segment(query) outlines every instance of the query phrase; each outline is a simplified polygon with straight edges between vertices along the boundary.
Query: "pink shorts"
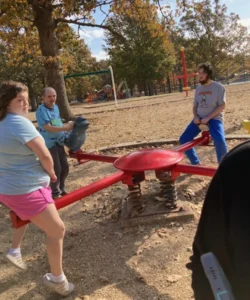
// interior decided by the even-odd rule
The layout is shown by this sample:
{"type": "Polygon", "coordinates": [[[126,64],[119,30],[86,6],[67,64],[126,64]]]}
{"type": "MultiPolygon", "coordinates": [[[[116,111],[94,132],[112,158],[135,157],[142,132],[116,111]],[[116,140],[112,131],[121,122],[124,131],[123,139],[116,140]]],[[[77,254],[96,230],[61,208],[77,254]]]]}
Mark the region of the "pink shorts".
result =
{"type": "Polygon", "coordinates": [[[0,202],[2,203],[17,214],[22,220],[29,220],[33,218],[39,214],[46,209],[49,203],[54,203],[54,200],[52,199],[51,190],[48,186],[47,188],[42,188],[33,192],[27,194],[19,195],[6,195],[0,194],[0,202]]]}

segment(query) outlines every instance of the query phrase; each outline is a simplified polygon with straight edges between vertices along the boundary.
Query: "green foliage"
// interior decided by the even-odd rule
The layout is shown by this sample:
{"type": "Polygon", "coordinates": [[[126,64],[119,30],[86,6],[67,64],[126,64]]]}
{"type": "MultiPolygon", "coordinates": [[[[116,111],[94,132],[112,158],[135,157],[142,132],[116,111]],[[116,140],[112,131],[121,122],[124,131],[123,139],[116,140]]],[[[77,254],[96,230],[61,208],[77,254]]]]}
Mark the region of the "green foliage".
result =
{"type": "MultiPolygon", "coordinates": [[[[59,106],[65,118],[70,118],[70,113],[65,92],[63,74],[92,71],[107,68],[107,64],[113,64],[117,81],[126,79],[131,88],[137,84],[142,91],[154,83],[163,81],[174,66],[176,74],[181,72],[180,57],[180,47],[185,46],[188,71],[194,71],[199,63],[205,61],[210,61],[215,68],[217,78],[221,78],[229,74],[238,72],[244,67],[249,67],[250,38],[246,28],[241,25],[239,17],[235,14],[227,14],[227,7],[221,4],[219,0],[176,0],[177,7],[175,11],[171,11],[168,5],[160,8],[164,17],[159,21],[159,1],[155,0],[88,0],[9,0],[0,2],[0,80],[11,79],[23,81],[29,86],[32,98],[39,101],[40,90],[45,83],[53,84],[60,96],[59,106]],[[92,57],[88,48],[68,24],[76,24],[79,28],[94,27],[106,29],[107,50],[111,61],[98,63],[92,57]],[[106,17],[97,24],[92,17],[93,12],[106,7],[106,17]]],[[[67,89],[70,99],[83,96],[87,92],[111,82],[108,75],[72,80],[67,80],[67,89]]]]}
{"type": "MultiPolygon", "coordinates": [[[[41,91],[46,81],[44,77],[44,58],[41,53],[37,29],[26,24],[27,27],[20,27],[17,29],[13,25],[6,27],[0,31],[1,39],[2,43],[0,45],[1,50],[0,57],[0,81],[12,79],[23,82],[29,87],[31,102],[34,111],[37,105],[41,100],[41,91]]],[[[71,27],[67,24],[60,24],[57,29],[57,34],[60,40],[62,49],[60,53],[60,58],[65,73],[73,73],[97,70],[100,66],[91,55],[90,51],[82,39],[80,39],[71,27]]],[[[71,100],[77,97],[81,97],[87,92],[91,92],[97,87],[102,85],[102,81],[100,77],[94,77],[68,81],[67,85],[69,97],[71,100]]]]}
{"type": "Polygon", "coordinates": [[[205,0],[203,1],[193,1],[192,5],[188,6],[182,15],[179,23],[172,26],[172,33],[171,37],[175,44],[176,51],[179,51],[180,46],[184,46],[186,50],[186,58],[188,62],[188,66],[194,69],[201,62],[207,61],[211,62],[215,70],[216,77],[219,78],[225,77],[227,73],[233,73],[237,70],[243,67],[242,61],[244,56],[248,54],[250,49],[250,36],[246,28],[240,24],[240,20],[239,16],[233,13],[227,15],[227,9],[226,5],[222,5],[219,0],[205,0]]]}
{"type": "Polygon", "coordinates": [[[119,80],[125,79],[131,87],[138,85],[141,90],[145,90],[147,86],[156,81],[161,81],[165,79],[168,72],[172,69],[174,62],[174,54],[173,47],[168,38],[168,33],[158,18],[155,5],[150,4],[149,1],[140,2],[140,8],[136,15],[132,13],[132,9],[126,1],[122,4],[127,6],[125,12],[123,6],[122,11],[116,9],[114,15],[108,20],[107,25],[112,28],[112,32],[107,32],[106,36],[107,50],[111,63],[114,68],[116,76],[119,80]]]}

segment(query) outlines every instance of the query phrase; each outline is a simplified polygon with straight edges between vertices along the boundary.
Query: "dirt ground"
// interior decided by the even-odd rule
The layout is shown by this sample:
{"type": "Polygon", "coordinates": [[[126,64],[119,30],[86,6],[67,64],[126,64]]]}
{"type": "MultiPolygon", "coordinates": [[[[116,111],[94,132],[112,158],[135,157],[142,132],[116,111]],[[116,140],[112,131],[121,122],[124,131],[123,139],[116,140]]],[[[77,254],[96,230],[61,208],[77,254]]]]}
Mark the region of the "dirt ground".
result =
{"type": "MultiPolygon", "coordinates": [[[[154,224],[122,229],[119,222],[120,205],[127,194],[126,186],[118,184],[89,197],[60,211],[67,228],[64,250],[64,268],[67,276],[76,286],[75,293],[65,299],[106,300],[192,300],[191,273],[185,266],[189,261],[192,243],[203,202],[210,179],[197,176],[193,176],[177,181],[177,190],[180,203],[184,203],[195,215],[194,221],[188,223],[154,224]]],[[[178,138],[191,118],[193,92],[190,97],[185,99],[184,94],[169,95],[147,99],[125,100],[120,102],[117,110],[113,103],[94,105],[72,105],[72,112],[77,115],[83,114],[90,122],[86,144],[84,146],[85,151],[122,143],[178,138]]],[[[62,298],[52,294],[41,286],[41,276],[49,270],[45,250],[43,233],[34,227],[30,226],[23,244],[23,256],[29,267],[25,272],[17,270],[5,261],[4,255],[10,245],[11,237],[11,228],[7,208],[1,207],[0,216],[0,300],[31,300],[54,300],[62,298]]],[[[246,134],[241,125],[242,120],[249,118],[250,104],[249,100],[250,84],[227,87],[227,105],[225,119],[226,133],[232,135],[246,134]]],[[[70,157],[70,174],[67,182],[68,190],[72,191],[114,172],[114,167],[110,164],[91,162],[81,165],[77,165],[70,157]]],[[[199,147],[198,152],[204,165],[217,165],[213,147],[199,147]]],[[[149,173],[146,180],[142,185],[142,192],[150,197],[159,188],[153,173],[149,173]]],[[[238,140],[231,140],[227,143],[230,149],[242,141],[238,140]]],[[[121,155],[133,150],[118,150],[109,153],[121,155]]],[[[34,114],[30,114],[30,119],[34,121],[34,114]]]]}

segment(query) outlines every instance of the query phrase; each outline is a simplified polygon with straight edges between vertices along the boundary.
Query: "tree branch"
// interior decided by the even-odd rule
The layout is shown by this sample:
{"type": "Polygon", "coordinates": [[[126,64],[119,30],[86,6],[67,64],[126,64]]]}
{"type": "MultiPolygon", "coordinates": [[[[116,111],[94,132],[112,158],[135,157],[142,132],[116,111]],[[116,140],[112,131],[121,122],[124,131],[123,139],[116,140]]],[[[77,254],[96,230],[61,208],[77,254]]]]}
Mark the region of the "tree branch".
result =
{"type": "Polygon", "coordinates": [[[88,22],[81,22],[78,20],[67,19],[59,18],[55,20],[56,24],[61,23],[73,24],[78,25],[81,27],[86,27],[99,28],[110,31],[112,33],[117,36],[122,37],[124,40],[124,37],[112,29],[110,26],[101,24],[95,24],[88,22]]]}
{"type": "Polygon", "coordinates": [[[100,6],[101,13],[102,12],[105,16],[105,17],[101,24],[102,25],[105,23],[108,18],[110,13],[106,14],[108,13],[104,12],[104,9],[103,11],[102,6],[100,6]]]}

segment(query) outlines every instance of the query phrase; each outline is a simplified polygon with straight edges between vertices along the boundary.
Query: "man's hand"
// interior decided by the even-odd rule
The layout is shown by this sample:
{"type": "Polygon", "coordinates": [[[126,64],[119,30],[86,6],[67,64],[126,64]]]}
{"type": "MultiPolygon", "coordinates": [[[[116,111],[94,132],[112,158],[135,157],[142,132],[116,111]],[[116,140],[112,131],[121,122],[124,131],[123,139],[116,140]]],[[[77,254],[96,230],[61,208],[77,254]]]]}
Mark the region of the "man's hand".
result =
{"type": "Polygon", "coordinates": [[[201,122],[199,117],[195,117],[194,119],[194,123],[197,125],[201,124],[199,123],[201,122]]]}
{"type": "Polygon", "coordinates": [[[201,123],[204,124],[208,124],[208,123],[210,120],[211,119],[207,117],[202,119],[201,118],[201,123]]]}
{"type": "Polygon", "coordinates": [[[73,130],[74,122],[71,122],[63,125],[63,130],[66,131],[72,131],[73,130]]]}
{"type": "Polygon", "coordinates": [[[63,124],[62,126],[53,126],[49,123],[45,125],[44,124],[44,129],[49,132],[56,133],[66,131],[72,131],[74,124],[74,122],[70,122],[70,123],[63,124]]]}

